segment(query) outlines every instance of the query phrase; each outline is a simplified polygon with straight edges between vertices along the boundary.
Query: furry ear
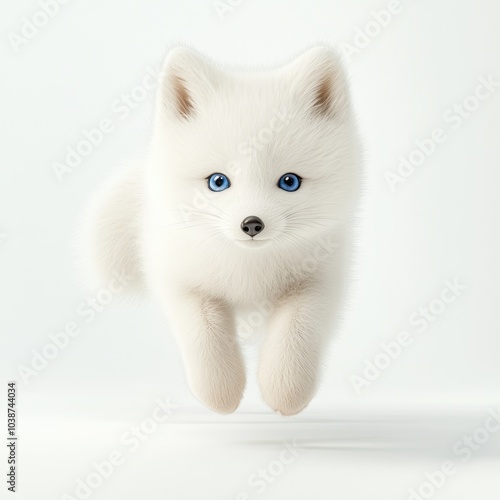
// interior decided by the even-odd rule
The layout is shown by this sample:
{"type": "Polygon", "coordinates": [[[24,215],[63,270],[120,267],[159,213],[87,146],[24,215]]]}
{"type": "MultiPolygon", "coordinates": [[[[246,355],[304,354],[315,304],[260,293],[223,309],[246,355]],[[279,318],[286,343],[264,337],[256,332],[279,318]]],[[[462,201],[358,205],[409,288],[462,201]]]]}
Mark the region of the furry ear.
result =
{"type": "Polygon", "coordinates": [[[183,47],[178,47],[169,52],[164,64],[160,79],[160,97],[163,107],[169,116],[184,120],[190,120],[203,106],[204,102],[213,95],[217,85],[217,71],[200,55],[194,51],[183,47]]]}
{"type": "Polygon", "coordinates": [[[309,50],[300,56],[292,65],[292,90],[300,101],[310,108],[315,114],[326,117],[334,117],[340,115],[348,105],[348,88],[347,79],[340,55],[330,48],[320,46],[309,50]]]}

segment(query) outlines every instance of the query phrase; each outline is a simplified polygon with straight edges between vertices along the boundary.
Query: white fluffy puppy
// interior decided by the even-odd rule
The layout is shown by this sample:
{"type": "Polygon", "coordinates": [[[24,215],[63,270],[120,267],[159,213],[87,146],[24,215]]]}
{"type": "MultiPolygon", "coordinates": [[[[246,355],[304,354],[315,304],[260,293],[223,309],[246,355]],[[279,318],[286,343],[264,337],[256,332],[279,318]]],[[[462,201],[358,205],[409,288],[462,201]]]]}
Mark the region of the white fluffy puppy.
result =
{"type": "Polygon", "coordinates": [[[273,303],[266,336],[261,349],[258,377],[264,401],[274,410],[289,416],[302,410],[314,396],[325,340],[331,335],[342,297],[349,254],[346,247],[360,188],[360,149],[343,66],[336,52],[326,47],[313,47],[279,68],[263,71],[243,71],[220,67],[191,49],[179,47],[169,53],[162,69],[157,92],[157,105],[150,155],[145,163],[112,180],[95,199],[88,214],[86,236],[92,273],[104,284],[114,271],[124,272],[149,290],[166,314],[178,341],[191,390],[208,407],[223,414],[237,409],[245,387],[245,371],[235,331],[234,309],[246,304],[273,303]]]}

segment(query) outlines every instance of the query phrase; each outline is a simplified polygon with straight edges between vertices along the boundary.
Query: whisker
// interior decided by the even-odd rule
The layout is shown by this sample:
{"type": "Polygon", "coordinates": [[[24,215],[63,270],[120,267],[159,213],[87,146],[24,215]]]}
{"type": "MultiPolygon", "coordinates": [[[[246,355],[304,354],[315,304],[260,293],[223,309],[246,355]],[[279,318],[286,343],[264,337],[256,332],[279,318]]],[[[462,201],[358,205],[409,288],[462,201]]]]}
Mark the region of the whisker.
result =
{"type": "Polygon", "coordinates": [[[223,214],[228,217],[229,217],[229,214],[228,214],[219,207],[218,207],[207,201],[208,205],[218,210],[223,214]]]}
{"type": "Polygon", "coordinates": [[[177,224],[168,224],[164,226],[161,226],[155,230],[158,231],[164,230],[168,228],[171,228],[176,230],[189,229],[200,226],[204,225],[203,223],[191,224],[184,226],[180,226],[181,223],[177,224]]]}
{"type": "Polygon", "coordinates": [[[312,223],[313,224],[319,226],[326,227],[324,228],[328,228],[331,227],[327,225],[316,221],[294,221],[293,225],[296,226],[301,226],[310,227],[312,223]]]}
{"type": "MultiPolygon", "coordinates": [[[[217,214],[216,213],[199,210],[195,209],[183,210],[178,209],[176,210],[167,210],[167,212],[179,212],[193,214],[199,214],[211,216],[218,218],[222,220],[226,220],[224,218],[217,214]]],[[[213,208],[219,208],[217,207],[213,206],[215,207],[213,208]]]]}

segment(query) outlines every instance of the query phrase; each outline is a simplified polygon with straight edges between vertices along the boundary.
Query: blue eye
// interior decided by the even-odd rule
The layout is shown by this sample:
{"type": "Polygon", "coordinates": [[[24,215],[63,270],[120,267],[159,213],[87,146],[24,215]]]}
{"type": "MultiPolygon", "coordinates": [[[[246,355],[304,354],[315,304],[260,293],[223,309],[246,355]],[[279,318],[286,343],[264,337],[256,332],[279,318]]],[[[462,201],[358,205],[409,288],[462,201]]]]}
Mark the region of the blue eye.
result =
{"type": "Polygon", "coordinates": [[[287,173],[280,178],[278,182],[278,186],[283,190],[291,192],[296,191],[300,188],[302,179],[301,177],[293,173],[287,173]]]}
{"type": "Polygon", "coordinates": [[[208,182],[208,186],[210,190],[217,192],[222,191],[230,187],[230,182],[228,178],[224,174],[218,173],[214,173],[207,178],[208,182]]]}

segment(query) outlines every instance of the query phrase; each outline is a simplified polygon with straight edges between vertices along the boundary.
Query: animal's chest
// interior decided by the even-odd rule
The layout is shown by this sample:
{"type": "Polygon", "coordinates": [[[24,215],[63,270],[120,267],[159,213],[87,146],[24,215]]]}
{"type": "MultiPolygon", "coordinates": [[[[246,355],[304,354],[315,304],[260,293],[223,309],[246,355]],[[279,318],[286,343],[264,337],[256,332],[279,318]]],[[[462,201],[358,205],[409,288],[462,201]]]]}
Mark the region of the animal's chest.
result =
{"type": "Polygon", "coordinates": [[[279,256],[266,254],[246,256],[242,256],[231,254],[213,253],[200,251],[197,255],[183,255],[173,269],[182,285],[208,295],[220,298],[230,303],[240,304],[279,299],[283,295],[292,287],[297,285],[305,277],[294,259],[289,256],[279,256]]]}
{"type": "Polygon", "coordinates": [[[218,296],[231,303],[246,303],[277,299],[286,292],[287,288],[291,287],[298,279],[290,269],[278,263],[270,264],[244,261],[240,264],[227,262],[216,271],[212,269],[206,269],[200,275],[204,278],[198,281],[198,286],[206,292],[218,296]]]}

